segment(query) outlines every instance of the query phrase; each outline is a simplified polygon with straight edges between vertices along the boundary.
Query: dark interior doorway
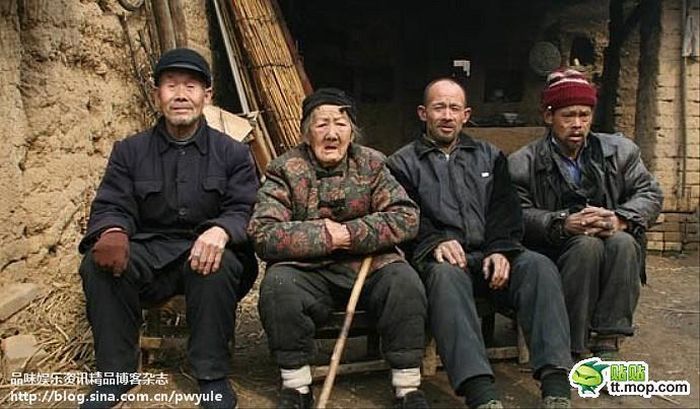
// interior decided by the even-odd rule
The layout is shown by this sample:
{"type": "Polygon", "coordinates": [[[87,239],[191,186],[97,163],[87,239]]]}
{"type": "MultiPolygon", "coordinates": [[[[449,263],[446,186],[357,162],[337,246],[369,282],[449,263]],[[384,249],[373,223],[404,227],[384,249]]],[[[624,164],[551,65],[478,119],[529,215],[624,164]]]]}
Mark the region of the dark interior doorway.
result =
{"type": "Polygon", "coordinates": [[[423,88],[430,80],[440,76],[456,76],[464,80],[469,89],[469,104],[474,108],[474,119],[481,125],[498,122],[501,112],[518,111],[528,92],[525,83],[535,75],[527,68],[528,52],[538,36],[544,2],[505,0],[478,1],[462,0],[408,1],[347,0],[343,1],[309,0],[278,0],[287,23],[296,42],[307,73],[314,88],[332,86],[347,90],[359,104],[359,121],[366,134],[365,143],[389,154],[411,139],[420,127],[414,110],[421,101],[423,88]],[[470,60],[470,78],[461,67],[454,67],[454,60],[470,60]]]}

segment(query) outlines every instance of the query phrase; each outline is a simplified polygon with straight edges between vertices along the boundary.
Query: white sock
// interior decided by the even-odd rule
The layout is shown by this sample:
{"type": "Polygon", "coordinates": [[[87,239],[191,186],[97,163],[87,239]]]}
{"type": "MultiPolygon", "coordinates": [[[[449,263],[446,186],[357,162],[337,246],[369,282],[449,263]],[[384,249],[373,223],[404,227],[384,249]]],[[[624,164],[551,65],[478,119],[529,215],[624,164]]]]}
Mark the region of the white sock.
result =
{"type": "Polygon", "coordinates": [[[395,389],[396,398],[401,398],[407,394],[418,389],[421,379],[420,368],[409,368],[405,369],[391,369],[392,385],[395,389]]]}
{"type": "Polygon", "coordinates": [[[283,388],[295,389],[302,394],[306,394],[310,392],[309,386],[312,382],[311,371],[309,364],[297,369],[281,369],[282,384],[283,388]]]}

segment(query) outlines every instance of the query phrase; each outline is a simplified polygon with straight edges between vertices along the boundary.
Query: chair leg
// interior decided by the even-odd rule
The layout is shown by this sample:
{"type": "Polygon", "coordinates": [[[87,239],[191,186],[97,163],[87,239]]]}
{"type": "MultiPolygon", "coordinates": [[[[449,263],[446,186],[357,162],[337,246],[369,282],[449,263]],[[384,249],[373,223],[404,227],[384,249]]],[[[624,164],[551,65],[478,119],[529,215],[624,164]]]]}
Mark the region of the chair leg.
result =
{"type": "Polygon", "coordinates": [[[437,360],[439,359],[437,354],[436,347],[436,342],[433,336],[428,334],[428,342],[425,349],[425,353],[422,362],[422,375],[425,377],[432,376],[436,374],[438,364],[437,360]]]}
{"type": "Polygon", "coordinates": [[[484,339],[484,342],[487,347],[493,345],[495,330],[495,313],[489,313],[481,317],[481,325],[482,335],[484,339]]]}
{"type": "Polygon", "coordinates": [[[522,365],[528,364],[530,360],[529,351],[523,332],[522,328],[518,323],[517,328],[517,335],[518,357],[518,363],[522,365]]]}

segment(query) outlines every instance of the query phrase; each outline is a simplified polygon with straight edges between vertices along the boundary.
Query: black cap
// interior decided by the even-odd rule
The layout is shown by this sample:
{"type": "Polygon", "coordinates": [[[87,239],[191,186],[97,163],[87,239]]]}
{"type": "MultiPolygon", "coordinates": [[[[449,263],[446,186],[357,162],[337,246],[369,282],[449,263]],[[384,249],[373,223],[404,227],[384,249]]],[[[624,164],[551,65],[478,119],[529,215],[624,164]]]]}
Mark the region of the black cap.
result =
{"type": "Polygon", "coordinates": [[[207,87],[211,86],[212,82],[210,68],[206,60],[198,53],[192,49],[184,48],[175,48],[163,53],[161,57],[155,66],[153,72],[154,82],[156,86],[159,84],[159,78],[164,71],[172,69],[181,69],[193,71],[201,75],[205,82],[207,87]]]}
{"type": "Polygon", "coordinates": [[[302,116],[301,120],[302,124],[304,121],[316,107],[323,105],[334,105],[346,107],[345,112],[347,112],[353,123],[356,123],[356,108],[353,99],[343,91],[335,88],[320,88],[303,100],[302,107],[302,116]]]}

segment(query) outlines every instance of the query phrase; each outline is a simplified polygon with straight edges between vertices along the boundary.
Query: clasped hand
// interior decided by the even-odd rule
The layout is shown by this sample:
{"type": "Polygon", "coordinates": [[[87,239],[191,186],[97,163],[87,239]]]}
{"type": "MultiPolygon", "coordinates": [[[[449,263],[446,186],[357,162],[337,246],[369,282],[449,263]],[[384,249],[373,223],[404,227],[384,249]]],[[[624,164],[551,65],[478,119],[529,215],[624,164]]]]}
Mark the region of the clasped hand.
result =
{"type": "Polygon", "coordinates": [[[605,238],[612,236],[617,231],[625,230],[628,227],[625,221],[617,216],[613,211],[604,208],[589,206],[576,213],[570,214],[565,221],[564,227],[567,232],[572,235],[584,235],[605,238]]]}

